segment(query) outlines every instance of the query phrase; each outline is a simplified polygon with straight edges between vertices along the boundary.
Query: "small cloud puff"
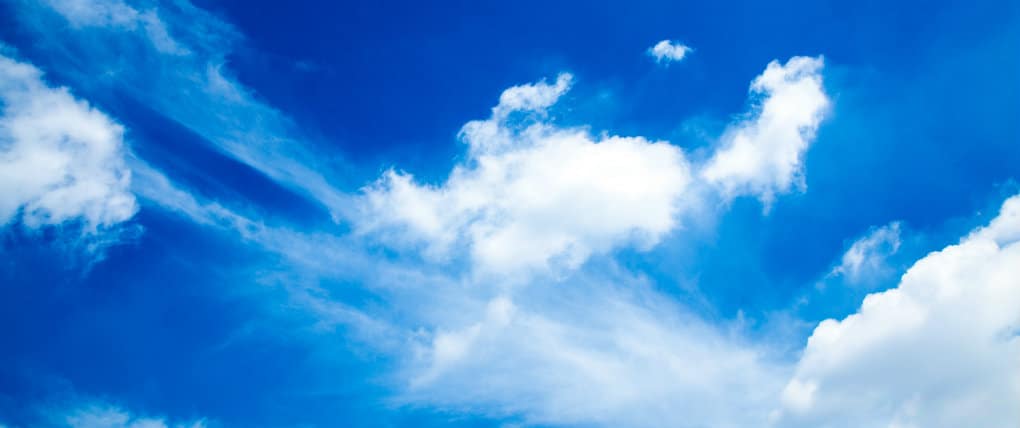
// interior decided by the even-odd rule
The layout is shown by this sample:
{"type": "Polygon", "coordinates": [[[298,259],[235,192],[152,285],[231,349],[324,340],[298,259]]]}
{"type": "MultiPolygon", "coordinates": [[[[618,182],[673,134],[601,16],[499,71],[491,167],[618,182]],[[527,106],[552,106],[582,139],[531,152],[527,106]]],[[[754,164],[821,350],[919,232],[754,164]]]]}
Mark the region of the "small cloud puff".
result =
{"type": "Polygon", "coordinates": [[[684,59],[687,54],[693,50],[691,48],[679,42],[668,40],[662,40],[647,50],[649,55],[655,58],[656,62],[660,64],[667,64],[671,62],[678,62],[684,59]]]}
{"type": "Polygon", "coordinates": [[[900,232],[900,225],[897,221],[881,227],[874,229],[866,235],[856,240],[842,256],[840,264],[833,269],[829,276],[842,276],[851,283],[859,283],[875,275],[879,274],[886,269],[885,259],[896,253],[901,245],[900,232]]]}

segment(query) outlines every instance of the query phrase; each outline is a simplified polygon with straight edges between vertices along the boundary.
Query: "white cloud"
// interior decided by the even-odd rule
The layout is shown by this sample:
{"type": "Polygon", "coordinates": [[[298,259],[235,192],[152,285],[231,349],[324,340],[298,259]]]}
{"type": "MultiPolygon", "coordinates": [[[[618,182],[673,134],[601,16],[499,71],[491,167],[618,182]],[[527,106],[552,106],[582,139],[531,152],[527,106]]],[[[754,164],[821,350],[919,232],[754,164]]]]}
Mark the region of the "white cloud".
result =
{"type": "Polygon", "coordinates": [[[793,57],[784,64],[774,61],[751,83],[751,94],[759,101],[750,117],[729,127],[722,139],[722,148],[715,153],[701,173],[704,179],[718,186],[729,197],[745,194],[756,195],[768,204],[776,194],[786,192],[795,186],[803,188],[803,157],[828,109],[830,102],[822,86],[821,70],[824,64],[821,57],[793,57]]]}
{"type": "Polygon", "coordinates": [[[136,25],[140,12],[122,1],[114,0],[102,0],[98,1],[84,0],[43,0],[47,5],[65,17],[74,26],[113,26],[130,28],[136,25]]]}
{"type": "Polygon", "coordinates": [[[687,160],[680,149],[665,142],[653,142],[642,137],[592,136],[585,129],[556,127],[541,120],[546,110],[569,88],[570,75],[560,75],[555,84],[539,83],[514,87],[504,91],[489,120],[468,122],[460,134],[469,147],[469,158],[453,170],[446,182],[438,186],[417,184],[409,174],[391,171],[365,191],[363,215],[357,220],[363,233],[398,228],[400,236],[426,242],[430,255],[447,257],[455,244],[466,243],[473,261],[482,270],[499,274],[546,267],[555,260],[559,265],[575,267],[594,253],[608,251],[624,241],[650,247],[675,226],[681,196],[691,180],[687,160]]]}
{"type": "Polygon", "coordinates": [[[900,235],[900,225],[897,221],[875,229],[854,242],[841,258],[840,264],[833,269],[829,276],[842,276],[851,284],[861,283],[887,270],[886,259],[897,252],[901,244],[900,235]]]}
{"type": "MultiPolygon", "coordinates": [[[[725,427],[762,426],[787,374],[781,365],[773,362],[771,350],[747,344],[738,332],[710,324],[669,303],[669,298],[651,291],[642,281],[617,278],[565,283],[515,299],[499,295],[480,305],[478,321],[466,323],[457,328],[440,329],[424,343],[407,369],[410,383],[402,399],[412,403],[426,403],[446,409],[479,411],[489,415],[522,417],[528,424],[619,426],[706,426],[725,427]]],[[[457,310],[475,313],[471,306],[457,310]]]]}
{"type": "Polygon", "coordinates": [[[45,0],[46,4],[65,18],[73,25],[77,27],[111,27],[140,32],[145,35],[155,48],[162,53],[174,55],[186,55],[191,52],[176,41],[169,33],[165,24],[160,18],[155,10],[143,11],[135,8],[120,0],[45,0]]]}
{"type": "Polygon", "coordinates": [[[43,83],[41,71],[32,66],[0,55],[0,100],[3,109],[0,118],[0,224],[9,223],[20,213],[22,222],[29,227],[58,224],[81,219],[87,233],[131,219],[137,209],[134,196],[129,192],[130,174],[124,163],[123,128],[105,115],[72,96],[66,88],[52,88],[43,83]]]}
{"type": "Polygon", "coordinates": [[[321,204],[338,218],[348,202],[345,194],[333,186],[340,178],[324,176],[331,171],[348,171],[341,158],[318,152],[301,129],[287,116],[261,100],[254,91],[239,82],[226,64],[233,47],[243,39],[231,25],[186,1],[150,3],[140,6],[121,0],[47,0],[43,2],[21,2],[16,10],[20,23],[33,32],[41,46],[40,51],[62,67],[63,74],[80,86],[114,91],[129,96],[199,135],[215,149],[255,169],[284,186],[321,204]],[[68,37],[52,37],[53,26],[67,25],[68,37]]]}
{"type": "Polygon", "coordinates": [[[979,228],[956,244],[920,259],[904,274],[897,288],[867,296],[858,312],[840,321],[826,320],[816,328],[783,395],[784,409],[778,416],[781,425],[827,427],[888,426],[950,427],[971,426],[1014,428],[1020,415],[1020,321],[1020,194],[1005,201],[1000,214],[987,227],[979,228]]]}
{"type": "Polygon", "coordinates": [[[653,246],[677,225],[678,214],[700,202],[689,190],[699,177],[728,197],[751,192],[769,203],[775,192],[786,191],[801,174],[803,156],[829,103],[820,83],[821,58],[793,57],[784,66],[774,61],[752,83],[752,95],[762,98],[754,117],[731,126],[722,139],[720,148],[695,179],[683,150],[664,141],[652,141],[643,137],[593,136],[584,128],[563,128],[547,122],[548,110],[571,87],[572,77],[562,73],[553,84],[542,82],[513,87],[504,91],[490,118],[467,123],[460,132],[462,140],[468,144],[468,159],[455,167],[446,181],[439,185],[419,184],[408,174],[391,170],[365,191],[361,212],[353,218],[361,232],[389,236],[389,242],[424,242],[426,253],[435,261],[456,255],[456,250],[465,244],[477,269],[493,273],[519,272],[556,266],[577,267],[591,255],[605,252],[622,245],[653,246]]]}
{"type": "Polygon", "coordinates": [[[656,62],[662,64],[667,64],[671,62],[678,62],[684,59],[687,54],[691,51],[691,48],[679,42],[667,40],[663,40],[648,49],[648,54],[654,58],[655,58],[656,62]]]}
{"type": "Polygon", "coordinates": [[[280,286],[286,290],[293,305],[302,308],[317,317],[317,329],[328,330],[338,324],[344,324],[352,335],[371,336],[372,345],[382,346],[388,342],[400,340],[400,334],[383,316],[373,317],[343,302],[331,299],[329,290],[319,287],[323,279],[339,279],[358,280],[363,286],[376,292],[385,291],[378,289],[397,283],[406,288],[409,282],[417,286],[426,286],[425,275],[381,261],[362,251],[355,242],[330,232],[322,233],[301,231],[267,224],[249,213],[235,211],[216,202],[207,200],[183,190],[164,175],[143,162],[133,159],[131,167],[135,177],[135,186],[139,196],[181,215],[198,224],[230,233],[242,240],[287,261],[285,270],[260,266],[254,276],[262,283],[280,286]]]}
{"type": "Polygon", "coordinates": [[[545,82],[515,86],[504,90],[500,97],[499,104],[493,108],[493,119],[505,120],[508,114],[515,111],[529,111],[542,113],[557,102],[559,98],[569,90],[573,82],[573,76],[568,73],[561,73],[557,78],[555,83],[551,85],[545,82]]]}
{"type": "Polygon", "coordinates": [[[104,404],[89,404],[66,412],[59,424],[71,428],[206,428],[204,420],[199,420],[181,423],[171,423],[163,418],[139,417],[115,406],[104,404]]]}

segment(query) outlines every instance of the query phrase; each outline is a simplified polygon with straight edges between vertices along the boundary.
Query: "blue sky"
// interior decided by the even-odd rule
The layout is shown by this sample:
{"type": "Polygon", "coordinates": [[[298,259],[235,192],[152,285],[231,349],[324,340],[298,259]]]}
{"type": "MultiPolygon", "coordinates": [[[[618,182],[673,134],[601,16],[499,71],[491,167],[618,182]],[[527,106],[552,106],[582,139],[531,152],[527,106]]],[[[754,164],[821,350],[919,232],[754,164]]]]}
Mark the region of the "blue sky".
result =
{"type": "Polygon", "coordinates": [[[323,427],[346,426],[1013,427],[1020,416],[1020,154],[1020,5],[1010,2],[539,2],[261,2],[246,1],[10,0],[0,2],[0,369],[0,427],[323,427]]]}

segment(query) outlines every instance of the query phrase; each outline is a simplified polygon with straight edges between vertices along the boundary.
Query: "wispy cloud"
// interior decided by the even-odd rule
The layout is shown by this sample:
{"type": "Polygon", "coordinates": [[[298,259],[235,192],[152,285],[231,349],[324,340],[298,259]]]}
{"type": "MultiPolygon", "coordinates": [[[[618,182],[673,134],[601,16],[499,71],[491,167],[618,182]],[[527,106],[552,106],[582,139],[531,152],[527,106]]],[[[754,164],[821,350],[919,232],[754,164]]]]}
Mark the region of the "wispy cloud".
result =
{"type": "Polygon", "coordinates": [[[900,231],[900,223],[894,222],[872,230],[866,235],[854,241],[843,255],[839,264],[830,272],[830,276],[843,276],[850,284],[857,284],[872,278],[888,269],[886,259],[897,252],[901,244],[900,231]]]}
{"type": "MultiPolygon", "coordinates": [[[[520,414],[533,423],[667,426],[680,419],[716,426],[761,424],[778,404],[775,399],[788,372],[776,349],[749,342],[739,328],[709,323],[650,288],[643,280],[621,272],[595,274],[584,262],[619,247],[650,248],[677,227],[685,211],[711,200],[726,201],[739,194],[691,172],[711,167],[734,148],[727,136],[707,166],[691,165],[680,147],[642,137],[591,136],[585,128],[566,128],[549,121],[547,112],[569,87],[570,77],[562,74],[554,83],[540,82],[512,87],[504,92],[490,119],[468,122],[460,132],[470,157],[455,168],[445,182],[437,186],[415,183],[410,175],[391,171],[365,190],[363,217],[353,219],[362,233],[398,248],[421,243],[433,259],[452,264],[467,262],[471,275],[463,278],[472,288],[438,288],[431,297],[443,302],[448,314],[423,314],[422,323],[432,327],[417,340],[418,348],[402,371],[408,383],[403,399],[454,409],[478,409],[496,415],[520,414]],[[683,404],[673,397],[687,397],[683,404]]],[[[812,137],[799,129],[810,125],[827,101],[820,85],[820,59],[797,57],[784,66],[774,62],[754,82],[767,107],[759,126],[783,129],[745,143],[756,147],[747,156],[765,155],[760,145],[786,145],[802,152],[812,137]],[[817,99],[807,105],[788,106],[800,86],[817,99]],[[773,119],[789,109],[811,111],[775,126],[773,119]]],[[[788,176],[775,177],[770,166],[747,177],[770,187],[788,176]]],[[[783,164],[790,170],[801,168],[797,156],[783,164]]]]}
{"type": "Polygon", "coordinates": [[[114,28],[142,33],[151,42],[153,47],[162,53],[173,55],[186,55],[191,52],[181,45],[170,35],[166,26],[159,16],[156,8],[142,11],[120,0],[87,1],[83,0],[44,0],[45,3],[63,16],[74,26],[78,28],[94,27],[105,28],[114,28]]]}
{"type": "Polygon", "coordinates": [[[680,420],[715,426],[748,426],[763,422],[785,377],[785,368],[776,362],[774,350],[749,343],[740,328],[708,323],[651,289],[646,281],[625,275],[585,275],[554,283],[535,283],[533,288],[508,296],[499,296],[457,309],[478,316],[472,321],[463,320],[459,327],[449,319],[405,367],[409,383],[402,400],[499,416],[520,415],[531,424],[591,424],[603,426],[673,426],[680,420]]]}
{"type": "Polygon", "coordinates": [[[212,15],[185,2],[166,3],[143,8],[118,0],[103,0],[87,3],[74,0],[52,0],[37,4],[26,4],[18,10],[23,16],[21,22],[38,35],[41,49],[66,67],[63,72],[76,79],[84,86],[109,85],[197,133],[218,150],[250,166],[283,185],[319,203],[336,215],[346,205],[344,193],[336,188],[338,177],[325,175],[333,171],[343,171],[341,158],[320,153],[289,117],[261,101],[252,90],[238,82],[227,65],[227,57],[242,39],[233,27],[212,15]]]}
{"type": "Polygon", "coordinates": [[[65,410],[62,415],[51,415],[57,425],[72,428],[206,428],[205,420],[199,420],[184,422],[171,422],[164,418],[158,417],[147,417],[134,415],[120,407],[100,402],[81,404],[74,408],[65,410]]]}

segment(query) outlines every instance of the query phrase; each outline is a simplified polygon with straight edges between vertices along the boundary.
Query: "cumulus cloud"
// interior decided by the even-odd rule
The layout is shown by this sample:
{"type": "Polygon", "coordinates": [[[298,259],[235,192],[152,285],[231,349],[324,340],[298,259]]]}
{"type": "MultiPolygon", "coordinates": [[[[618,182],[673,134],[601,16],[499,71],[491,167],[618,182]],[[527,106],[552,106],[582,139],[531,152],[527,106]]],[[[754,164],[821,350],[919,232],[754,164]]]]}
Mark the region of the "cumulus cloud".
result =
{"type": "Polygon", "coordinates": [[[89,404],[68,411],[57,423],[68,428],[206,428],[204,420],[200,420],[178,423],[172,423],[163,418],[145,417],[134,415],[118,407],[106,404],[89,404]]]}
{"type": "Polygon", "coordinates": [[[860,283],[887,270],[886,259],[897,252],[901,244],[900,235],[900,225],[897,221],[874,229],[864,236],[855,241],[844,254],[841,259],[840,264],[831,271],[830,276],[842,276],[851,284],[860,283]]]}
{"type": "Polygon", "coordinates": [[[444,183],[433,185],[419,183],[409,174],[392,170],[366,189],[359,213],[354,220],[361,232],[393,236],[398,241],[423,243],[427,254],[434,259],[450,258],[458,247],[466,245],[476,267],[488,272],[505,273],[554,266],[577,267],[591,255],[605,252],[621,245],[653,246],[677,225],[677,214],[698,203],[696,195],[685,196],[692,184],[707,184],[729,197],[751,192],[770,202],[775,192],[788,190],[801,173],[803,155],[829,102],[821,87],[821,58],[794,57],[784,65],[774,61],[752,84],[752,94],[762,102],[752,117],[729,127],[716,154],[704,166],[692,167],[680,147],[638,136],[591,135],[586,128],[563,128],[547,121],[548,110],[571,86],[572,76],[562,73],[554,83],[540,82],[505,89],[489,119],[468,122],[459,134],[468,147],[468,158],[454,169],[444,183]],[[691,171],[700,168],[696,177],[691,171]]]}
{"type": "Polygon", "coordinates": [[[679,42],[668,40],[663,40],[650,47],[647,52],[651,56],[660,64],[667,64],[673,62],[678,62],[684,59],[687,54],[691,51],[691,48],[679,42]]]}
{"type": "Polygon", "coordinates": [[[397,227],[401,236],[424,241],[431,255],[444,258],[460,243],[467,244],[473,262],[484,271],[503,273],[547,267],[555,260],[560,265],[575,267],[593,253],[604,252],[625,241],[647,247],[654,244],[675,226],[680,197],[691,181],[688,163],[681,149],[662,141],[651,141],[641,137],[591,136],[586,129],[558,127],[541,120],[547,110],[570,86],[571,76],[563,74],[552,84],[544,82],[513,87],[504,91],[490,119],[468,122],[461,131],[461,139],[468,145],[469,159],[454,168],[447,180],[439,186],[416,183],[411,175],[391,170],[365,191],[362,216],[358,220],[363,233],[397,227]]]}
{"type": "Polygon", "coordinates": [[[768,204],[777,193],[785,193],[795,186],[803,189],[803,157],[831,103],[823,88],[821,72],[823,61],[821,57],[793,57],[784,64],[774,61],[770,62],[765,71],[752,82],[750,91],[757,103],[748,118],[730,126],[725,132],[721,142],[722,146],[709,161],[701,172],[702,178],[720,188],[722,192],[730,197],[741,195],[756,195],[768,204]]]}
{"type": "Polygon", "coordinates": [[[910,427],[956,427],[960,426],[1013,427],[1020,418],[1020,407],[1016,406],[1020,393],[1020,354],[1020,194],[1005,201],[999,215],[987,226],[974,231],[959,242],[921,258],[904,274],[897,288],[866,296],[858,312],[839,321],[830,319],[819,324],[809,339],[795,373],[782,394],[783,408],[776,416],[783,426],[842,427],[871,426],[910,427]]]}
{"type": "Polygon", "coordinates": [[[129,190],[131,175],[124,162],[123,128],[108,117],[72,95],[66,88],[52,88],[43,81],[41,71],[31,65],[0,55],[0,101],[3,105],[0,120],[0,224],[7,224],[20,215],[21,222],[30,227],[55,225],[74,220],[82,220],[85,232],[93,232],[130,219],[137,210],[135,199],[129,190]]]}

